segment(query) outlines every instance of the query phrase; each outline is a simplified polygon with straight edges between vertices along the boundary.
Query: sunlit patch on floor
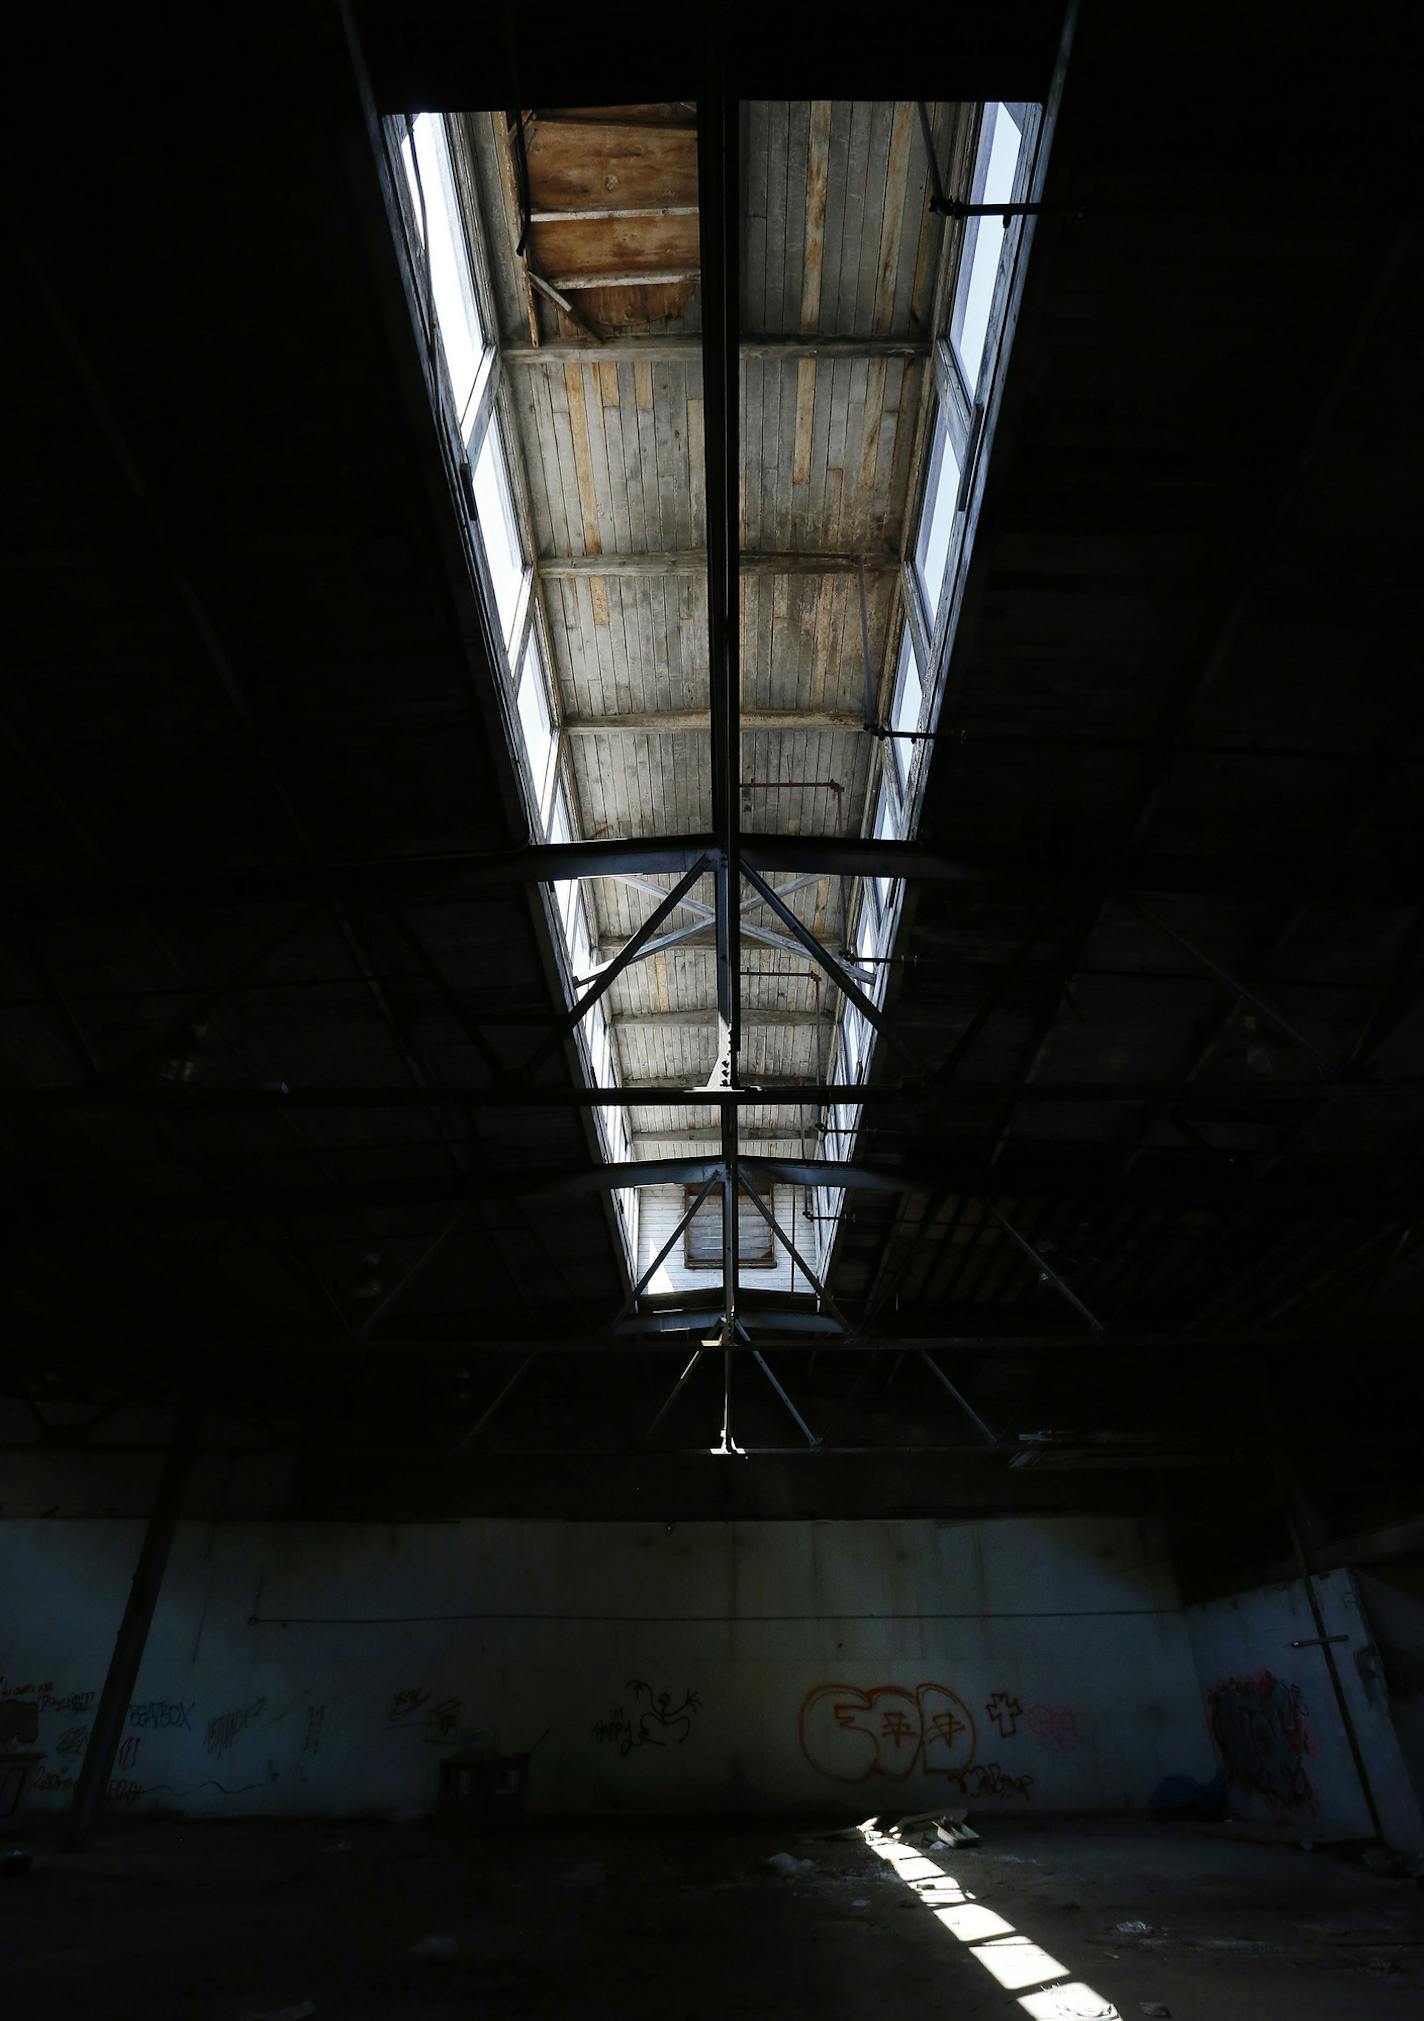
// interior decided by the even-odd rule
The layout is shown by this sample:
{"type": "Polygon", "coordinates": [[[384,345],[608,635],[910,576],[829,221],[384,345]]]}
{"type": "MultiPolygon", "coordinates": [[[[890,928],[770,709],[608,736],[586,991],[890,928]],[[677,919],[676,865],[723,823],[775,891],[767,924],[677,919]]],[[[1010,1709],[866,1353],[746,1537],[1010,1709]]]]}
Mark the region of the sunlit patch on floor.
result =
{"type": "Polygon", "coordinates": [[[859,1827],[866,1842],[927,1905],[945,1930],[966,1946],[970,1954],[1007,1991],[1018,1995],[1018,2005],[1034,2021],[1120,2021],[1118,2008],[1088,1985],[1069,1976],[1068,1968],[967,1890],[932,1857],[878,1831],[871,1822],[859,1827]]]}

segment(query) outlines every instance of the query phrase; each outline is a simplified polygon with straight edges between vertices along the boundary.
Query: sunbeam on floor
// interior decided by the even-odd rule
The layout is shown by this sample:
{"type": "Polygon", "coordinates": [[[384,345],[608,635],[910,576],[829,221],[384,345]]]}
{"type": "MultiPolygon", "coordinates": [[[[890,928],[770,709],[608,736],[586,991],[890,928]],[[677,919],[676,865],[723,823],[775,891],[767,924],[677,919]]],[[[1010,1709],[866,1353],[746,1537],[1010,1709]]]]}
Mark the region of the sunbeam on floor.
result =
{"type": "Polygon", "coordinates": [[[960,1942],[1005,1990],[1018,1994],[1020,2007],[1036,2021],[1121,2021],[1117,2007],[1092,1987],[1072,1977],[1069,1969],[968,1890],[924,1851],[892,1838],[868,1822],[859,1828],[867,1844],[921,1900],[948,1934],[960,1942]]]}

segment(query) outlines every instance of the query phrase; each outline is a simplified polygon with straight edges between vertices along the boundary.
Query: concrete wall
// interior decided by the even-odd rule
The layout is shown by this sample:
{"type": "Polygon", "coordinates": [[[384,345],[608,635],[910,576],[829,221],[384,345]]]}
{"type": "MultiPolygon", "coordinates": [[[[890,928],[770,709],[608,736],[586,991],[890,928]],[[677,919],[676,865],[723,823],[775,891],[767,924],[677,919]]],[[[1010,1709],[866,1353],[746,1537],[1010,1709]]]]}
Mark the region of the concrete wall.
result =
{"type": "MultiPolygon", "coordinates": [[[[1227,1777],[1232,1812],[1241,1817],[1291,1824],[1305,1838],[1321,1842],[1370,1838],[1374,1831],[1306,1591],[1299,1579],[1188,1608],[1186,1616],[1221,1770],[1227,1777]]],[[[1315,1578],[1316,1594],[1333,1655],[1387,1843],[1413,1851],[1424,1845],[1424,1822],[1409,1778],[1358,1586],[1351,1572],[1338,1569],[1315,1578]]]]}
{"type": "MultiPolygon", "coordinates": [[[[1140,1810],[1163,1773],[1210,1774],[1211,1750],[1163,1536],[1157,1523],[1110,1517],[979,1521],[661,1525],[478,1520],[430,1526],[189,1524],[181,1529],[130,1713],[114,1796],[139,1807],[176,1806],[194,1813],[352,1813],[430,1806],[441,1755],[460,1744],[517,1752],[537,1742],[529,1798],[538,1810],[787,1810],[855,1819],[874,1808],[945,1801],[989,1808],[1140,1810]]],[[[135,1521],[0,1523],[0,1709],[12,1744],[36,1744],[46,1755],[36,1802],[62,1805],[96,1700],[141,1534],[135,1521]]]]}
{"type": "Polygon", "coordinates": [[[1375,1658],[1372,1668],[1386,1697],[1403,1764],[1417,1806],[1424,1808],[1424,1566],[1417,1559],[1372,1570],[1357,1570],[1354,1575],[1371,1629],[1375,1658]]]}

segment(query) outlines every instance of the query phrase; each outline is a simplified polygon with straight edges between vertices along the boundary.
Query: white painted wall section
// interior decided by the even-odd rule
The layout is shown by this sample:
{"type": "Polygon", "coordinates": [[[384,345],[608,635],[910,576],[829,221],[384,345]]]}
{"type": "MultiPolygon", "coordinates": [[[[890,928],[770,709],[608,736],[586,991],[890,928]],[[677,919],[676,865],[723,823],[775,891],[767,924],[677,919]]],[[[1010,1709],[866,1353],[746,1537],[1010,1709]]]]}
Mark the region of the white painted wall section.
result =
{"type": "MultiPolygon", "coordinates": [[[[475,1520],[439,1525],[183,1525],[134,1696],[114,1797],[139,1809],[173,1806],[195,1814],[366,1814],[433,1805],[440,1758],[460,1745],[505,1753],[531,1749],[530,1805],[544,1812],[792,1811],[855,1819],[876,1808],[966,1801],[976,1809],[1138,1811],[1164,1773],[1210,1776],[1213,1756],[1161,1528],[1131,1519],[1006,1519],[969,1522],[598,1524],[475,1520]]],[[[0,1702],[12,1737],[44,1752],[36,1803],[56,1808],[67,1801],[141,1537],[138,1522],[17,1521],[0,1524],[0,1702]]]]}
{"type": "MultiPolygon", "coordinates": [[[[1374,1830],[1307,1592],[1298,1579],[1187,1609],[1187,1618],[1212,1733],[1233,1814],[1265,1822],[1290,1823],[1305,1839],[1322,1842],[1372,1838],[1374,1830]]],[[[1314,1586],[1335,1666],[1387,1843],[1406,1850],[1424,1849],[1424,1821],[1407,1770],[1356,1580],[1348,1570],[1317,1575],[1314,1586]]]]}

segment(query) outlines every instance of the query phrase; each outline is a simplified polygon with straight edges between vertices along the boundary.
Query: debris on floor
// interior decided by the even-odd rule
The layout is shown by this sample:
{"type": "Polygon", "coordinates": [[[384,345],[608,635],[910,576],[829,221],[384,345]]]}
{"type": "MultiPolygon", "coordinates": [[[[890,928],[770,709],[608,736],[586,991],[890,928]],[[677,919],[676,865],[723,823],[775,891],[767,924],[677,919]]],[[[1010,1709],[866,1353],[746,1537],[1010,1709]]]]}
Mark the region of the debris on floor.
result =
{"type": "Polygon", "coordinates": [[[418,1940],[411,1947],[410,1956],[415,1959],[429,1962],[450,1963],[455,1961],[457,1953],[454,1939],[446,1936],[428,1936],[418,1940]]]}
{"type": "Polygon", "coordinates": [[[815,1864],[810,1858],[800,1858],[783,1851],[768,1857],[765,1864],[784,1877],[793,1878],[804,1876],[815,1871],[815,1864]]]}
{"type": "Polygon", "coordinates": [[[521,1834],[452,1845],[446,1838],[318,1822],[112,1820],[97,1850],[75,1862],[61,1856],[63,1816],[26,1825],[36,1877],[0,1893],[21,1915],[7,1920],[0,2015],[42,2021],[131,2021],[136,2012],[195,2021],[380,2021],[569,2021],[690,2021],[745,2013],[747,1929],[770,1936],[758,1947],[756,2008],[768,2014],[854,2021],[876,2014],[1018,2021],[1157,2021],[1154,2005],[1185,2021],[1418,2021],[1424,2014],[1424,1891],[1368,1872],[1359,1851],[1304,1859],[1288,1832],[1265,1844],[1207,1827],[1163,1828],[1144,1819],[1072,1820],[994,1812],[981,1848],[927,1856],[974,1891],[964,1905],[945,1903],[966,1930],[982,1915],[985,1943],[948,1928],[919,1850],[892,1841],[823,1843],[794,1822],[663,1819],[533,1822],[521,1834]],[[1035,1944],[1062,1967],[1061,1982],[998,1987],[987,1957],[1010,1977],[1020,1950],[993,1950],[998,1937],[1021,1932],[1025,1971],[1035,1944]],[[410,1946],[428,1933],[454,1940],[456,1962],[413,1959],[410,1946]],[[99,1957],[122,1958],[123,1972],[95,1970],[99,1957]],[[338,1833],[351,1841],[346,1855],[326,1851],[338,1833]],[[1118,1932],[1118,1920],[1149,1924],[1148,1932],[1118,1932]],[[765,1862],[783,1847],[791,1873],[765,1862]]]}
{"type": "Polygon", "coordinates": [[[955,1814],[938,1809],[902,1815],[889,1830],[888,1836],[895,1838],[905,1838],[930,1830],[942,1819],[955,1814]]]}
{"type": "Polygon", "coordinates": [[[1144,2016],[1154,2017],[1154,2021],[1170,2021],[1171,2009],[1167,2004],[1159,2001],[1145,2001],[1140,2003],[1140,2010],[1144,2016]]]}
{"type": "Polygon", "coordinates": [[[932,1848],[941,1845],[967,1845],[980,1843],[980,1835],[965,1823],[967,1813],[964,1809],[952,1810],[937,1809],[903,1816],[889,1829],[887,1836],[900,1842],[932,1848]]]}
{"type": "Polygon", "coordinates": [[[1142,1920],[1125,1920],[1119,1922],[1115,1927],[1120,1934],[1126,1935],[1145,1936],[1153,1934],[1153,1926],[1142,1920]]]}

